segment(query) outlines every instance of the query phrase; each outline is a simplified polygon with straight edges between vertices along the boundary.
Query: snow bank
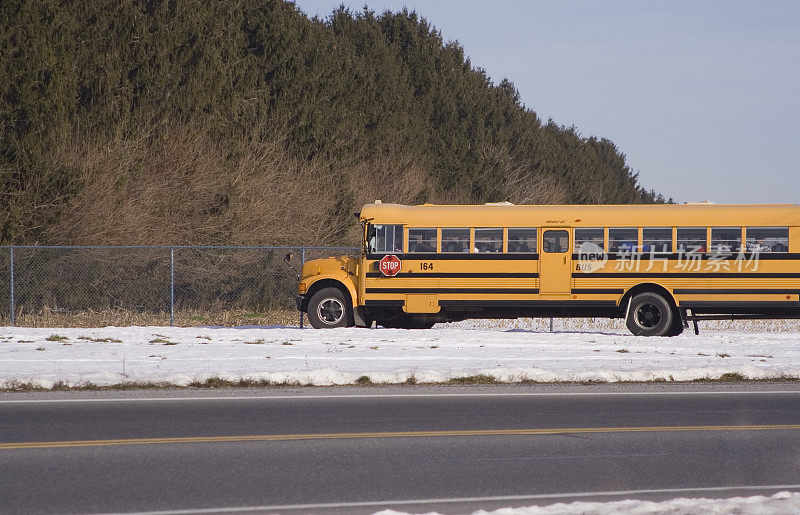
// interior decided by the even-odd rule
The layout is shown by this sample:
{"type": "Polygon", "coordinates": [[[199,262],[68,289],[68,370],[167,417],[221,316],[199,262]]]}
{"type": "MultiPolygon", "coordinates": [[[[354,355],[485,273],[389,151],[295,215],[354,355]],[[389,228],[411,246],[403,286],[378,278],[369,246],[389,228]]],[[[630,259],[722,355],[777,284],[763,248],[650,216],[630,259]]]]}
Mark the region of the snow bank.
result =
{"type": "MultiPolygon", "coordinates": [[[[519,508],[504,508],[487,512],[483,510],[474,512],[473,515],[554,515],[559,514],[604,515],[611,513],[629,515],[658,514],[681,515],[692,515],[700,513],[711,514],[724,514],[759,515],[767,513],[772,515],[795,514],[800,513],[800,493],[780,492],[768,497],[762,496],[740,497],[726,499],[680,498],[659,502],[628,500],[609,502],[587,502],[559,503],[547,506],[535,506],[519,508]]],[[[392,510],[383,510],[375,515],[407,515],[406,513],[392,510]]],[[[426,515],[434,515],[433,511],[426,515]]]]}
{"type": "Polygon", "coordinates": [[[357,329],[316,330],[274,326],[229,328],[215,327],[175,328],[164,327],[48,328],[0,327],[0,386],[32,382],[48,389],[57,383],[107,385],[128,382],[188,384],[214,378],[308,385],[349,385],[366,375],[374,383],[401,383],[411,378],[419,382],[445,382],[453,378],[483,374],[504,382],[531,381],[682,381],[736,374],[749,378],[800,377],[800,332],[764,333],[722,331],[686,334],[673,338],[635,337],[620,329],[601,332],[548,332],[518,329],[507,330],[444,326],[429,330],[357,329]]]}

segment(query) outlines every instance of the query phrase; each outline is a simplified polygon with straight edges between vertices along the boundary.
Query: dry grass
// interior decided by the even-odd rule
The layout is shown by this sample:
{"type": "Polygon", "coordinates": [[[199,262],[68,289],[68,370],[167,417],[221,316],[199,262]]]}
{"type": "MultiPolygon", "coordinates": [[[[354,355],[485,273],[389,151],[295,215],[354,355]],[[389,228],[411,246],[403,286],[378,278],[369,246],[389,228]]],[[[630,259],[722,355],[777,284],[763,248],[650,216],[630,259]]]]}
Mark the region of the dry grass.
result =
{"type": "Polygon", "coordinates": [[[333,163],[320,158],[296,159],[286,149],[289,142],[280,128],[267,130],[257,128],[239,138],[234,146],[217,142],[204,128],[182,125],[163,130],[158,137],[148,130],[99,140],[67,132],[51,157],[51,167],[78,171],[77,195],[67,194],[59,200],[59,216],[46,227],[46,241],[56,244],[218,244],[241,245],[330,245],[353,244],[358,241],[358,226],[352,218],[353,209],[379,198],[385,201],[410,203],[420,199],[437,200],[425,195],[431,181],[427,170],[415,156],[392,152],[366,160],[333,163]]]}
{"type": "Polygon", "coordinates": [[[452,378],[446,381],[446,384],[457,385],[482,384],[496,384],[500,382],[494,377],[490,375],[484,374],[479,374],[471,376],[456,377],[452,378]]]}
{"type": "MultiPolygon", "coordinates": [[[[59,313],[46,308],[36,313],[19,315],[16,319],[16,325],[23,327],[81,327],[90,328],[112,326],[164,326],[170,324],[170,314],[166,312],[142,313],[124,310],[86,311],[71,313],[59,313]]],[[[181,311],[175,314],[175,325],[181,327],[204,326],[241,326],[245,325],[266,326],[276,325],[287,326],[297,326],[299,322],[299,312],[292,310],[278,310],[261,313],[242,310],[208,312],[204,311],[181,311]]]]}
{"type": "Polygon", "coordinates": [[[281,136],[262,139],[247,137],[240,140],[237,148],[228,148],[217,143],[203,131],[190,126],[179,126],[163,132],[163,136],[155,141],[146,133],[100,141],[87,142],[73,135],[69,144],[60,145],[53,161],[79,171],[83,187],[76,197],[71,198],[59,222],[52,226],[51,240],[79,244],[162,244],[223,242],[233,244],[275,244],[299,240],[321,243],[326,239],[323,234],[297,227],[301,207],[311,202],[323,211],[330,211],[334,198],[328,202],[314,189],[303,186],[313,182],[327,192],[334,186],[332,178],[326,177],[319,163],[298,161],[288,157],[281,136]]]}
{"type": "Polygon", "coordinates": [[[370,158],[332,158],[321,155],[307,159],[292,157],[284,127],[255,127],[234,141],[219,142],[205,127],[188,124],[165,127],[142,127],[103,138],[64,128],[39,180],[29,183],[18,193],[24,232],[14,239],[19,243],[45,242],[49,244],[101,245],[151,244],[304,245],[309,246],[356,245],[359,237],[358,224],[354,223],[352,212],[376,199],[398,203],[474,203],[488,197],[520,203],[560,203],[568,199],[561,183],[546,173],[532,174],[529,168],[514,164],[506,149],[489,147],[482,150],[489,171],[502,178],[492,184],[480,199],[472,185],[465,183],[442,192],[436,189],[435,171],[420,155],[397,148],[384,148],[379,154],[360,149],[351,154],[370,158]],[[46,195],[47,188],[63,182],[57,195],[46,195]]]}

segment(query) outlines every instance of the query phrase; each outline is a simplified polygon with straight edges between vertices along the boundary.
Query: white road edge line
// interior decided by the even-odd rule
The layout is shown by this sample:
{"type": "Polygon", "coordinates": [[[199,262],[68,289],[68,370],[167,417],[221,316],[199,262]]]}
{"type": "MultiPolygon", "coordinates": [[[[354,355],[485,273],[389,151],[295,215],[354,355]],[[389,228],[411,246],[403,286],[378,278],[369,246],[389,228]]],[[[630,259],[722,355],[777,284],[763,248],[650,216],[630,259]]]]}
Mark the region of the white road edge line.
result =
{"type": "Polygon", "coordinates": [[[431,499],[394,500],[367,502],[356,502],[253,506],[171,510],[142,512],[121,512],[113,515],[165,515],[244,512],[284,510],[302,510],[394,506],[457,503],[517,501],[574,498],[629,496],[633,495],[666,493],[673,494],[700,492],[716,492],[750,490],[800,490],[800,483],[790,485],[766,485],[758,486],[754,485],[740,486],[657,489],[566,493],[522,495],[431,499]]]}
{"type": "Polygon", "coordinates": [[[128,398],[85,398],[53,399],[0,399],[0,404],[76,403],[131,402],[176,402],[199,401],[232,401],[255,400],[293,400],[399,398],[496,397],[582,397],[605,396],[669,396],[732,395],[775,395],[780,394],[795,395],[800,394],[800,390],[743,390],[741,391],[687,391],[629,392],[535,392],[523,393],[519,392],[475,393],[406,393],[398,394],[337,394],[305,395],[225,396],[128,398]]]}

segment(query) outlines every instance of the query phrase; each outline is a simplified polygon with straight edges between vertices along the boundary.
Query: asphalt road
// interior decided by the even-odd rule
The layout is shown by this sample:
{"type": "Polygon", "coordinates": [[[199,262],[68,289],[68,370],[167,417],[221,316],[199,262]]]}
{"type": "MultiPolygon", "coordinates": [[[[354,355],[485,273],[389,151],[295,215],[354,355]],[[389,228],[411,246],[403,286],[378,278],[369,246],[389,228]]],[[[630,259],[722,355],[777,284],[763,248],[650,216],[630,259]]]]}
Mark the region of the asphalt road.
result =
{"type": "Polygon", "coordinates": [[[694,385],[553,388],[543,387],[307,389],[0,394],[0,511],[11,513],[101,513],[208,510],[292,512],[371,512],[389,508],[420,513],[432,509],[445,513],[580,500],[656,499],[770,494],[780,490],[800,491],[800,392],[791,384],[751,384],[746,386],[694,385]]]}

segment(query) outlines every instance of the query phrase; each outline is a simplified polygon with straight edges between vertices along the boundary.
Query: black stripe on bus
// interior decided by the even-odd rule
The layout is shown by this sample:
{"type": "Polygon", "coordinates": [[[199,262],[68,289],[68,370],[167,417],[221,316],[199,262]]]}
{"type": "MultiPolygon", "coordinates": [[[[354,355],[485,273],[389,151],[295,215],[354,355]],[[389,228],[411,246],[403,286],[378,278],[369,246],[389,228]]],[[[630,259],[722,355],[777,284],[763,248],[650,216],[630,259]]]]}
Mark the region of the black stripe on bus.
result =
{"type": "Polygon", "coordinates": [[[403,300],[382,300],[379,299],[375,300],[365,300],[365,306],[370,307],[400,307],[404,305],[405,301],[403,300]]]}
{"type": "Polygon", "coordinates": [[[752,260],[796,260],[800,259],[800,253],[744,253],[740,255],[737,253],[726,254],[704,253],[668,253],[660,254],[656,253],[651,255],[648,251],[648,253],[609,253],[605,255],[597,253],[577,254],[572,254],[572,260],[595,261],[599,261],[606,258],[610,261],[619,260],[630,261],[643,260],[641,261],[654,260],[678,260],[689,261],[696,260],[709,261],[712,256],[714,261],[723,261],[740,259],[745,261],[752,260]]]}
{"type": "MultiPolygon", "coordinates": [[[[746,260],[795,260],[800,259],[800,253],[789,253],[767,252],[761,253],[744,253],[740,255],[738,253],[726,254],[705,253],[706,259],[711,257],[722,260],[733,260],[737,259],[746,260]]],[[[684,255],[684,259],[686,259],[685,254],[684,255]]]]}
{"type": "MultiPolygon", "coordinates": [[[[413,253],[399,254],[392,254],[403,260],[467,260],[539,260],[539,253],[413,253]]],[[[369,260],[379,260],[385,255],[378,255],[370,254],[365,257],[369,260]]]]}
{"type": "Polygon", "coordinates": [[[582,288],[578,289],[572,289],[571,292],[573,294],[621,294],[625,291],[623,289],[609,288],[582,288]]]}
{"type": "Polygon", "coordinates": [[[675,289],[672,291],[676,294],[686,294],[697,295],[701,294],[705,295],[710,294],[730,294],[734,295],[745,294],[792,294],[792,295],[800,293],[800,289],[730,289],[726,288],[724,289],[675,289]]]}
{"type": "Polygon", "coordinates": [[[717,278],[757,278],[761,279],[772,278],[800,278],[800,273],[769,273],[717,272],[651,272],[614,272],[610,273],[598,272],[590,273],[572,273],[572,278],[676,278],[694,278],[698,279],[717,278]]]}
{"type": "Polygon", "coordinates": [[[796,306],[800,311],[800,302],[787,300],[785,301],[681,301],[679,306],[690,308],[740,308],[747,309],[770,308],[790,306],[796,306]]]}
{"type": "Polygon", "coordinates": [[[526,295],[533,294],[538,294],[540,290],[533,288],[404,288],[401,287],[397,288],[366,288],[366,294],[373,294],[397,293],[402,294],[454,294],[458,293],[471,294],[522,294],[526,295]]]}
{"type": "MultiPolygon", "coordinates": [[[[470,272],[423,272],[401,272],[392,277],[413,278],[539,278],[539,273],[523,273],[501,272],[476,273],[470,272]]],[[[368,272],[366,275],[367,278],[379,278],[388,277],[379,272],[368,272]]]]}
{"type": "Polygon", "coordinates": [[[616,301],[588,300],[571,300],[567,301],[561,300],[440,300],[438,304],[442,307],[514,307],[525,308],[529,307],[552,308],[572,308],[576,306],[589,307],[617,307],[616,301]]]}
{"type": "MultiPolygon", "coordinates": [[[[708,261],[712,257],[716,260],[725,261],[738,259],[743,260],[800,260],[800,253],[744,253],[740,255],[738,253],[726,254],[702,253],[689,255],[689,253],[654,254],[646,253],[609,253],[605,255],[601,254],[573,254],[571,256],[573,260],[595,261],[602,260],[606,258],[611,261],[616,260],[651,260],[679,260],[690,261],[695,260],[708,261]]],[[[396,253],[395,256],[402,260],[536,260],[540,259],[540,253],[405,253],[396,253]]],[[[381,254],[370,254],[365,257],[369,260],[379,260],[385,255],[381,254]]]]}

